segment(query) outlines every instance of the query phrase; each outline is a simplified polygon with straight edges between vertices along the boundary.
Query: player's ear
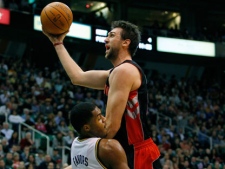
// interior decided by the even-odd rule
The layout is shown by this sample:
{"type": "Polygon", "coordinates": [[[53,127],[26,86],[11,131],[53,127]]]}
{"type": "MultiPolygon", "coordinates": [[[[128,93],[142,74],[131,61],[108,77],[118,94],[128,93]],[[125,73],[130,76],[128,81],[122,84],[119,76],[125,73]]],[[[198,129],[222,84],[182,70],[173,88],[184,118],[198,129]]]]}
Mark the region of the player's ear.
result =
{"type": "Polygon", "coordinates": [[[89,132],[90,130],[90,125],[86,124],[83,126],[83,129],[85,132],[89,132]]]}
{"type": "Polygon", "coordinates": [[[126,39],[124,40],[122,45],[125,46],[129,46],[131,41],[130,39],[126,39]]]}

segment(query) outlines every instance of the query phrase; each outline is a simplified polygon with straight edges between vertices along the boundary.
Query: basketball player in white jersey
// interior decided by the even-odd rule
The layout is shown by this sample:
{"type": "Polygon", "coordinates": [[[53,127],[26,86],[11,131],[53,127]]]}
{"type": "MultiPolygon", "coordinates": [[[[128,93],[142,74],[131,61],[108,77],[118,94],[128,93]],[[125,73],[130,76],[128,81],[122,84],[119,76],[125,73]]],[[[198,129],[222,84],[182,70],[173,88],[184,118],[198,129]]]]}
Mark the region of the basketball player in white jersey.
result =
{"type": "Polygon", "coordinates": [[[100,109],[94,104],[89,102],[78,103],[71,111],[70,114],[70,121],[75,130],[79,133],[79,136],[75,138],[72,144],[71,149],[71,165],[65,168],[66,169],[108,169],[106,168],[115,169],[129,169],[126,156],[124,150],[118,141],[114,139],[104,139],[106,136],[106,130],[105,117],[101,113],[100,109]]]}

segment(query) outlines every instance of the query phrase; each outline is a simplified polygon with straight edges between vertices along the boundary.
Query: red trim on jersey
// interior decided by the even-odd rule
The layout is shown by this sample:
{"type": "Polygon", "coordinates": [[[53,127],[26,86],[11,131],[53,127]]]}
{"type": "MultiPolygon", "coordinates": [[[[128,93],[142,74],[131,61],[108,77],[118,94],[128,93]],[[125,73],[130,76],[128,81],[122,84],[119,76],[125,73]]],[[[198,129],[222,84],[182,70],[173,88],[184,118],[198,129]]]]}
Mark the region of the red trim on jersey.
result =
{"type": "Polygon", "coordinates": [[[108,96],[109,88],[109,86],[105,85],[104,89],[104,93],[107,97],[108,96]]]}
{"type": "Polygon", "coordinates": [[[128,141],[130,145],[144,140],[144,135],[142,127],[142,125],[140,117],[140,109],[138,99],[138,91],[136,90],[131,92],[130,92],[127,105],[126,107],[126,111],[124,115],[125,116],[126,124],[127,133],[128,137],[128,141]]]}

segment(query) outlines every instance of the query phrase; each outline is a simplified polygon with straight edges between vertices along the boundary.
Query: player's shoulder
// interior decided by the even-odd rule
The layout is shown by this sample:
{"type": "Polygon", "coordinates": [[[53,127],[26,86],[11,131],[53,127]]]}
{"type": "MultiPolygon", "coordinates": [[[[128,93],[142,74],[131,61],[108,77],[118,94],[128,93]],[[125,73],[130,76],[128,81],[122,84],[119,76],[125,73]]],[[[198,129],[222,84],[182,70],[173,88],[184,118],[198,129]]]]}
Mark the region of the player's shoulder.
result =
{"type": "Polygon", "coordinates": [[[132,60],[129,60],[125,61],[117,66],[117,68],[125,69],[124,68],[126,69],[129,68],[136,68],[136,66],[132,60]]]}
{"type": "Polygon", "coordinates": [[[102,163],[108,168],[117,168],[121,163],[122,162],[123,164],[126,157],[124,149],[122,147],[118,141],[114,139],[101,139],[99,143],[100,145],[98,147],[98,156],[102,163]]]}
{"type": "Polygon", "coordinates": [[[127,75],[132,74],[136,72],[139,72],[136,66],[133,64],[129,62],[125,62],[115,67],[112,73],[117,74],[122,74],[124,75],[129,74],[127,75]]]}
{"type": "Polygon", "coordinates": [[[105,153],[109,152],[113,152],[120,151],[122,147],[118,141],[114,139],[101,139],[99,147],[101,147],[101,151],[105,152],[105,153]]]}

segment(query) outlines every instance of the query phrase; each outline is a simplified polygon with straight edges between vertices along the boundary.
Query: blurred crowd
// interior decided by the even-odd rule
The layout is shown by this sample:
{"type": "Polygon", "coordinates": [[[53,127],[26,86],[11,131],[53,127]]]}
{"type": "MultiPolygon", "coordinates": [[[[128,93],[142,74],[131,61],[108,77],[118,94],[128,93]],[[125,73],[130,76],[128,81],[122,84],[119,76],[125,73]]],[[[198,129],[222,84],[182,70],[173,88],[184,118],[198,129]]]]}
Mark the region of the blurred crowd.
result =
{"type": "Polygon", "coordinates": [[[194,31],[191,32],[188,28],[179,29],[177,24],[173,27],[167,27],[166,25],[158,23],[157,18],[151,25],[147,25],[142,27],[143,31],[143,33],[145,36],[149,36],[153,37],[160,36],[165,37],[178,38],[192,40],[202,41],[218,43],[224,43],[225,41],[225,27],[223,26],[215,28],[208,28],[207,26],[203,26],[198,28],[194,31]]]}
{"type": "Polygon", "coordinates": [[[167,168],[178,169],[201,169],[205,168],[210,169],[225,168],[224,161],[225,163],[225,132],[224,134],[225,127],[224,123],[225,115],[225,88],[212,79],[203,78],[199,79],[195,77],[189,78],[183,78],[185,77],[177,78],[175,74],[170,77],[156,72],[150,76],[149,89],[149,98],[150,102],[149,109],[149,121],[152,125],[152,136],[159,147],[162,155],[161,159],[161,163],[165,169],[167,168]],[[156,115],[161,114],[160,117],[156,115]]]}
{"type": "MultiPolygon", "coordinates": [[[[77,102],[84,101],[89,101],[94,102],[104,111],[104,103],[102,99],[102,92],[88,90],[84,88],[73,86],[70,82],[64,71],[60,66],[53,70],[49,70],[49,68],[38,68],[33,64],[26,60],[20,60],[1,58],[0,65],[0,129],[1,133],[0,138],[1,141],[0,146],[0,169],[5,164],[8,168],[17,169],[27,168],[44,169],[50,169],[53,163],[53,168],[62,168],[63,165],[62,160],[62,147],[66,146],[70,148],[71,143],[77,134],[70,125],[68,116],[71,109],[77,102]],[[50,138],[50,145],[53,149],[52,154],[47,154],[46,140],[36,133],[34,138],[32,135],[32,131],[25,125],[28,125],[46,135],[50,138]],[[21,128],[22,132],[18,130],[21,123],[26,123],[21,128]],[[38,145],[37,142],[38,139],[42,140],[38,145]]],[[[66,153],[69,156],[70,154],[67,150],[66,153]]]]}
{"type": "MultiPolygon", "coordinates": [[[[66,163],[62,161],[62,146],[70,146],[73,140],[77,135],[71,126],[69,120],[69,110],[77,103],[83,101],[94,102],[105,114],[105,99],[102,91],[92,90],[82,87],[72,85],[64,70],[60,64],[51,69],[47,67],[41,68],[25,59],[17,60],[10,58],[5,58],[1,57],[0,64],[0,139],[0,168],[9,169],[57,169],[70,164],[69,151],[66,152],[68,159],[66,163]],[[51,139],[50,145],[53,149],[49,155],[46,151],[46,142],[39,136],[32,137],[32,131],[23,124],[20,133],[19,128],[21,123],[26,124],[46,135],[51,139]],[[41,138],[41,143],[37,144],[37,139],[41,138]]],[[[160,162],[163,169],[225,169],[225,121],[225,89],[217,82],[212,80],[193,78],[176,77],[176,75],[169,76],[158,72],[152,72],[149,76],[149,102],[148,121],[151,126],[152,137],[158,145],[161,152],[160,162]]]]}

